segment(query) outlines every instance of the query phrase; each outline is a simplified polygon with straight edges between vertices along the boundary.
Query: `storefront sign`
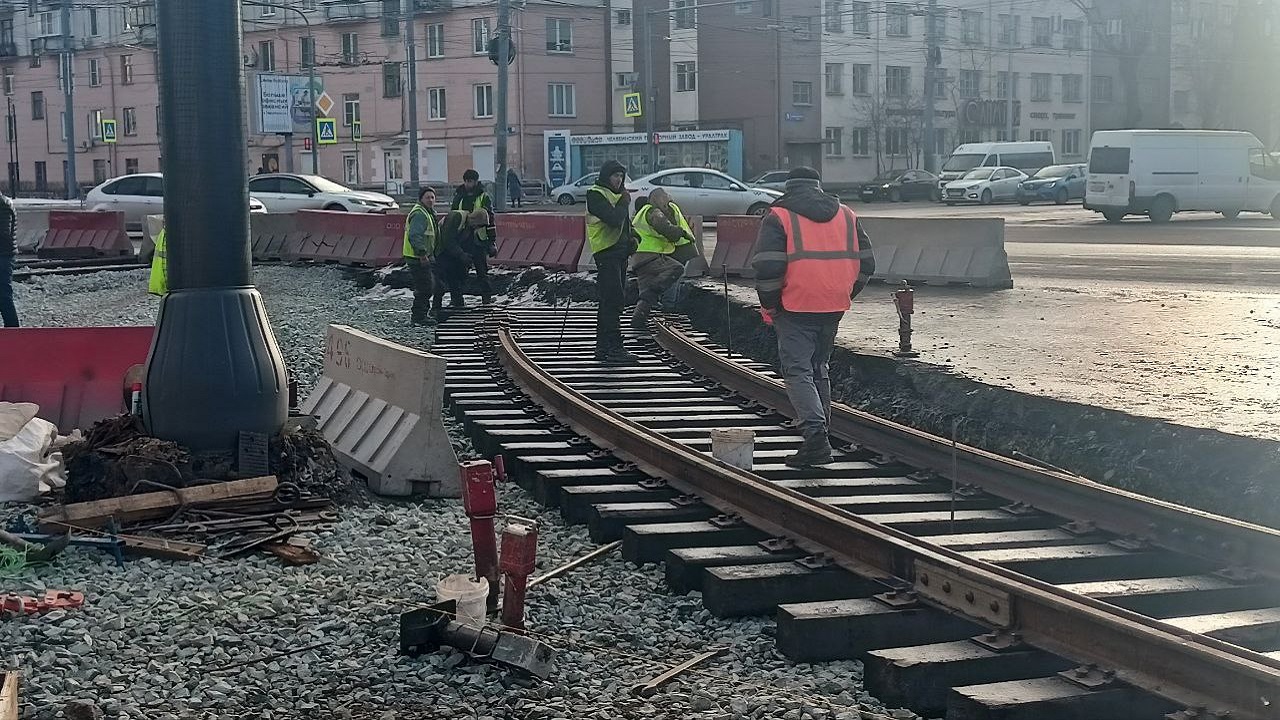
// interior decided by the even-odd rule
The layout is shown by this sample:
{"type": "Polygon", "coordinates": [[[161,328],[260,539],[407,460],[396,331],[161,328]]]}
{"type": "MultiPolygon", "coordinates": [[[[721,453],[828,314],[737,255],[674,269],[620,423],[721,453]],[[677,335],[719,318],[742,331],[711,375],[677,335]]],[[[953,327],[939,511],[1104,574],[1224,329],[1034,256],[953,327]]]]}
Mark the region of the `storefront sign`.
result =
{"type": "Polygon", "coordinates": [[[570,137],[570,144],[575,146],[590,145],[602,145],[647,143],[648,139],[646,133],[631,133],[627,134],[574,135],[570,137]]]}
{"type": "Polygon", "coordinates": [[[728,141],[730,137],[730,130],[708,130],[704,131],[675,131],[655,133],[655,143],[694,142],[728,141]]]}
{"type": "MultiPolygon", "coordinates": [[[[962,123],[969,126],[1004,126],[1008,120],[1008,101],[1002,100],[983,100],[971,99],[962,107],[961,116],[962,123]]],[[[1016,127],[1020,124],[1021,108],[1021,102],[1016,100],[1013,103],[1013,123],[1016,127]]]]}

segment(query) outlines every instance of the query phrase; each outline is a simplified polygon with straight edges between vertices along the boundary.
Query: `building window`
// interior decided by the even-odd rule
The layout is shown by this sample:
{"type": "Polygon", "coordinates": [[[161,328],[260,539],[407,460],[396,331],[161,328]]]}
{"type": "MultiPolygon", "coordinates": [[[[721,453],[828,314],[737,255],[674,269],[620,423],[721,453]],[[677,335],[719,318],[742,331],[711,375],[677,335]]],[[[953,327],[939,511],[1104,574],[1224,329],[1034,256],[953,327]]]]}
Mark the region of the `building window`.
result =
{"type": "Polygon", "coordinates": [[[900,3],[888,3],[886,6],[886,35],[893,37],[904,37],[909,36],[909,23],[910,15],[908,6],[900,3]]]}
{"type": "Polygon", "coordinates": [[[11,54],[16,53],[14,20],[11,18],[0,19],[0,45],[11,46],[11,54]]]}
{"type": "Polygon", "coordinates": [[[38,21],[39,25],[39,36],[42,37],[52,36],[56,34],[55,25],[55,13],[48,11],[40,12],[38,21]]]}
{"type": "MultiPolygon", "coordinates": [[[[932,36],[939,43],[944,43],[947,39],[946,29],[947,11],[941,9],[933,15],[932,30],[932,36]]],[[[928,21],[928,17],[926,14],[926,32],[930,32],[930,25],[928,21]]]]}
{"type": "Polygon", "coordinates": [[[843,148],[842,127],[826,127],[824,133],[826,156],[831,157],[839,157],[843,156],[843,148]]]}
{"type": "Polygon", "coordinates": [[[308,36],[299,39],[299,47],[300,67],[305,68],[309,68],[315,66],[315,38],[308,36]]]}
{"type": "Polygon", "coordinates": [[[761,12],[761,17],[774,17],[774,0],[760,0],[761,12]]]}
{"type": "Polygon", "coordinates": [[[87,64],[88,68],[89,85],[95,87],[101,85],[101,76],[100,59],[90,59],[87,64]]]}
{"type": "Polygon", "coordinates": [[[637,72],[619,72],[615,74],[615,89],[631,89],[635,87],[637,83],[637,72]]]}
{"type": "Polygon", "coordinates": [[[742,15],[750,15],[753,11],[753,0],[738,0],[735,5],[735,14],[742,15]]]}
{"type": "Polygon", "coordinates": [[[1083,49],[1083,22],[1078,20],[1062,20],[1063,44],[1064,49],[1075,50],[1083,49]]]}
{"type": "Polygon", "coordinates": [[[136,108],[132,107],[122,107],[123,130],[124,136],[136,136],[138,133],[138,128],[136,108]]]}
{"type": "Polygon", "coordinates": [[[907,97],[910,93],[910,80],[911,68],[906,66],[886,66],[886,84],[885,82],[886,95],[890,97],[907,97]]]}
{"type": "Polygon", "coordinates": [[[93,182],[96,184],[104,183],[107,179],[107,161],[104,159],[94,159],[92,164],[93,170],[93,182]]]}
{"type": "Polygon", "coordinates": [[[868,128],[852,128],[849,138],[849,150],[851,155],[857,157],[864,157],[869,156],[870,152],[869,140],[870,132],[868,128]]]}
{"type": "Polygon", "coordinates": [[[1005,14],[998,15],[999,26],[998,43],[1007,46],[1014,46],[1018,45],[1018,39],[1020,20],[1020,16],[1005,14]]]}
{"type": "Polygon", "coordinates": [[[981,88],[981,71],[962,69],[959,74],[959,95],[963,98],[974,98],[979,97],[981,88]]]}
{"type": "Polygon", "coordinates": [[[358,62],[360,53],[359,46],[358,34],[353,32],[342,34],[342,61],[347,64],[355,64],[358,62]]]}
{"type": "Polygon", "coordinates": [[[36,190],[42,192],[47,191],[48,187],[47,182],[47,166],[45,161],[36,161],[34,164],[36,190]]]}
{"type": "Polygon", "coordinates": [[[1082,130],[1062,130],[1062,154],[1066,156],[1078,156],[1082,154],[1081,150],[1082,130]]]}
{"type": "MultiPolygon", "coordinates": [[[[997,97],[1001,99],[1008,99],[1010,94],[1009,81],[1009,74],[1004,71],[999,71],[997,78],[997,97]]],[[[1018,98],[1019,73],[1014,72],[1013,75],[1013,81],[1012,94],[1014,99],[1018,98]]]]}
{"type": "Polygon", "coordinates": [[[45,108],[44,93],[41,91],[33,91],[31,94],[31,120],[41,120],[45,118],[45,108]]]}
{"type": "Polygon", "coordinates": [[[812,83],[807,81],[792,81],[793,95],[793,105],[800,106],[808,106],[812,105],[812,83]]]}
{"type": "Polygon", "coordinates": [[[1052,45],[1052,28],[1051,19],[1042,17],[1033,17],[1033,36],[1032,45],[1039,47],[1048,47],[1052,45]]]}
{"type": "Polygon", "coordinates": [[[1113,78],[1109,76],[1098,76],[1094,75],[1092,79],[1092,99],[1096,102],[1103,102],[1108,103],[1113,101],[1113,78]]]}
{"type": "Polygon", "coordinates": [[[809,16],[792,16],[792,24],[793,36],[796,41],[808,41],[812,40],[813,32],[813,18],[809,16]]]}
{"type": "Polygon", "coordinates": [[[426,28],[427,46],[427,57],[431,59],[443,58],[445,55],[445,27],[443,23],[428,24],[426,28]]]}
{"type": "Polygon", "coordinates": [[[400,0],[383,0],[382,4],[381,21],[381,35],[385,37],[395,37],[399,35],[399,16],[401,8],[401,4],[400,0]]]}
{"type": "Polygon", "coordinates": [[[944,157],[950,154],[953,148],[948,143],[947,130],[943,128],[935,128],[934,133],[934,153],[944,157]]]}
{"type": "Polygon", "coordinates": [[[1035,142],[1051,142],[1052,138],[1052,131],[1047,129],[1034,129],[1030,131],[1029,140],[1035,142]]]}
{"type": "Polygon", "coordinates": [[[89,8],[88,13],[90,36],[100,36],[100,31],[98,13],[97,8],[89,8]]]}
{"type": "Polygon", "coordinates": [[[852,72],[851,93],[858,95],[866,95],[870,93],[871,79],[871,65],[867,64],[854,64],[852,67],[852,72]]]}
{"type": "Polygon", "coordinates": [[[5,67],[3,70],[3,91],[5,96],[12,96],[14,93],[14,70],[10,67],[5,67]]]}
{"type": "Polygon", "coordinates": [[[693,29],[696,25],[696,4],[695,0],[673,0],[672,5],[672,9],[676,11],[674,15],[675,27],[678,29],[693,29]]]}
{"type": "Polygon", "coordinates": [[[908,132],[907,128],[899,127],[890,127],[885,129],[885,153],[890,156],[903,156],[909,153],[908,132]]]}
{"type": "Polygon", "coordinates": [[[575,85],[566,83],[549,83],[548,88],[548,117],[576,117],[575,85]]]}
{"type": "Polygon", "coordinates": [[[825,66],[824,81],[825,93],[828,95],[843,95],[843,75],[844,67],[843,63],[827,63],[825,66]]]}
{"type": "Polygon", "coordinates": [[[137,174],[139,171],[139,160],[136,158],[125,158],[125,175],[137,174]]]}
{"type": "Polygon", "coordinates": [[[843,0],[826,0],[825,5],[824,29],[829,33],[843,33],[843,0]]]}
{"type": "Polygon", "coordinates": [[[121,80],[123,84],[132,84],[134,81],[134,68],[131,54],[120,55],[121,80]]]}
{"type": "Polygon", "coordinates": [[[1033,73],[1031,76],[1031,100],[1034,102],[1048,102],[1051,97],[1051,75],[1046,73],[1033,73]]]}
{"type": "Polygon", "coordinates": [[[270,17],[274,17],[276,14],[276,8],[274,4],[266,1],[260,9],[260,16],[265,18],[270,17]]]}
{"type": "Polygon", "coordinates": [[[273,41],[268,40],[259,42],[259,47],[258,68],[265,72],[270,72],[276,70],[275,60],[274,45],[273,41]]]}
{"type": "Polygon", "coordinates": [[[550,53],[573,53],[572,22],[568,19],[547,18],[546,23],[546,50],[550,53]]]}
{"type": "Polygon", "coordinates": [[[615,24],[622,26],[627,26],[632,24],[632,11],[629,9],[615,11],[615,24]]]}
{"type": "Polygon", "coordinates": [[[852,33],[865,34],[869,34],[870,30],[870,22],[871,2],[855,1],[851,3],[850,16],[850,25],[852,33]]]}
{"type": "Polygon", "coordinates": [[[428,88],[428,120],[445,120],[447,116],[446,97],[446,89],[442,87],[428,88]]]}
{"type": "Polygon", "coordinates": [[[962,36],[962,42],[969,44],[981,44],[983,37],[983,12],[975,11],[961,10],[962,36]]]}
{"type": "Polygon", "coordinates": [[[950,80],[947,69],[942,68],[935,68],[933,97],[936,99],[945,99],[947,96],[947,87],[950,80]]]}
{"type": "Polygon", "coordinates": [[[398,62],[384,62],[382,68],[383,90],[383,96],[389,98],[398,97],[402,95],[401,74],[401,64],[398,62]]]}
{"type": "Polygon", "coordinates": [[[473,114],[475,118],[491,118],[493,115],[493,86],[490,84],[478,84],[473,86],[473,114]]]}
{"type": "Polygon", "coordinates": [[[697,70],[695,61],[675,62],[676,90],[679,92],[697,91],[697,70]]]}
{"type": "Polygon", "coordinates": [[[476,18],[472,20],[472,34],[473,54],[488,54],[487,46],[490,36],[490,20],[487,18],[476,18]]]}
{"type": "Polygon", "coordinates": [[[360,184],[360,158],[359,153],[344,153],[342,156],[343,170],[343,182],[349,186],[355,186],[360,184]]]}
{"type": "Polygon", "coordinates": [[[60,139],[64,141],[67,139],[67,115],[65,111],[59,111],[59,127],[61,131],[60,139]]]}
{"type": "Polygon", "coordinates": [[[1061,77],[1062,85],[1062,98],[1063,102],[1076,103],[1082,102],[1083,98],[1083,77],[1080,75],[1064,75],[1061,77]]]}
{"type": "Polygon", "coordinates": [[[102,138],[103,112],[102,108],[88,112],[87,124],[88,134],[91,139],[98,140],[102,138]]]}
{"type": "Polygon", "coordinates": [[[360,107],[360,97],[358,93],[347,93],[343,95],[343,125],[347,127],[352,127],[354,123],[361,120],[360,107]]]}

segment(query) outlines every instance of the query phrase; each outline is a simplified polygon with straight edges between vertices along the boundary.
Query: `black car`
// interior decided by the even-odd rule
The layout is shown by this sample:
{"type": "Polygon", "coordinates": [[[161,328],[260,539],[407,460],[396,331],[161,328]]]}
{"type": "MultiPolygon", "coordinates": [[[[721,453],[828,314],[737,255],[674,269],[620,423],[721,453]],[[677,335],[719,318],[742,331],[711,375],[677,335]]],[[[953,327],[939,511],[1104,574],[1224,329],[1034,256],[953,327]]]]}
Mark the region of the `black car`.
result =
{"type": "Polygon", "coordinates": [[[864,203],[884,199],[894,202],[922,199],[937,200],[939,196],[939,182],[937,177],[931,173],[923,170],[909,169],[898,169],[885,172],[862,186],[859,196],[864,203]]]}

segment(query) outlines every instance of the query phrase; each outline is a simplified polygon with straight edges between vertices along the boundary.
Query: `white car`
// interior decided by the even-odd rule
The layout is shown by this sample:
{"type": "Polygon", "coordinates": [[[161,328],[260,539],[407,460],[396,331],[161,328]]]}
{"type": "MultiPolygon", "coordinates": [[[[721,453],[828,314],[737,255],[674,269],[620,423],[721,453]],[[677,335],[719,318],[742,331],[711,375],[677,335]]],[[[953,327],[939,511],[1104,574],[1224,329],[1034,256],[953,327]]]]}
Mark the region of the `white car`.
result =
{"type": "Polygon", "coordinates": [[[1029,177],[1019,170],[1009,167],[981,167],[969,171],[958,179],[946,183],[943,192],[943,201],[949,205],[964,202],[980,203],[984,205],[1003,200],[1015,200],[1018,186],[1029,177]]]}
{"type": "Polygon", "coordinates": [[[572,205],[578,202],[585,202],[587,193],[591,186],[595,184],[599,174],[597,171],[585,175],[573,182],[559,186],[552,190],[551,195],[559,205],[572,205]]]}
{"type": "MultiPolygon", "coordinates": [[[[108,180],[89,191],[84,199],[84,206],[87,210],[101,212],[123,212],[127,230],[140,230],[147,215],[161,215],[164,211],[164,185],[162,173],[137,173],[108,180]]],[[[266,207],[259,201],[251,197],[249,203],[249,213],[266,213],[266,207]]]]}
{"type": "Polygon", "coordinates": [[[728,175],[717,171],[699,168],[674,168],[656,172],[626,183],[626,188],[630,191],[633,201],[659,188],[665,189],[686,215],[699,215],[705,218],[723,215],[762,215],[768,212],[772,203],[783,194],[775,190],[752,188],[728,175]]]}
{"type": "Polygon", "coordinates": [[[763,173],[748,183],[753,187],[776,190],[781,191],[785,190],[785,184],[789,174],[788,170],[774,170],[763,173]]]}
{"type": "Polygon", "coordinates": [[[282,173],[256,175],[249,179],[249,191],[252,197],[262,202],[270,213],[289,213],[305,209],[341,211],[364,213],[384,213],[398,208],[397,202],[389,196],[379,193],[354,190],[319,176],[282,173]]]}

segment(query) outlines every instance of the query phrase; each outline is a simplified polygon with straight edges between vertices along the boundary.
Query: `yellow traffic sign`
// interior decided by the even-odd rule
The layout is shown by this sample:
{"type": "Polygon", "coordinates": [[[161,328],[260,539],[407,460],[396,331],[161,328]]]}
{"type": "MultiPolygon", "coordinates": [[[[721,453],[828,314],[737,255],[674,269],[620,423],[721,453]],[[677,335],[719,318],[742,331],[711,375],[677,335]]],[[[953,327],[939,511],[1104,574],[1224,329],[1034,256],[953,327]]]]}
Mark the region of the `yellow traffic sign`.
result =
{"type": "Polygon", "coordinates": [[[113,119],[103,119],[101,131],[102,141],[109,144],[117,143],[117,121],[113,119]]]}
{"type": "Polygon", "coordinates": [[[643,115],[641,97],[641,93],[629,93],[624,95],[624,115],[629,118],[640,117],[643,115]]]}
{"type": "Polygon", "coordinates": [[[333,118],[316,118],[318,143],[322,145],[331,144],[337,144],[336,120],[333,118]]]}

